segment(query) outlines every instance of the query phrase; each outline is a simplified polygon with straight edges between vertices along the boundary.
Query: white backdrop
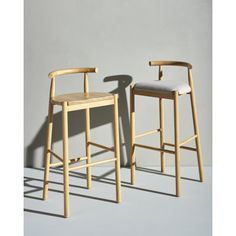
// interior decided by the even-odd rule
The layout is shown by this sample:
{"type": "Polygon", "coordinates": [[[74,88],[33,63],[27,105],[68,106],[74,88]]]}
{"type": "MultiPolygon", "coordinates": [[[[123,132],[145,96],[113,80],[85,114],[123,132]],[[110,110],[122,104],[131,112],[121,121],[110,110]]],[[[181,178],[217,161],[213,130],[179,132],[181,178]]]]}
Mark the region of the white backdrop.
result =
{"type": "MultiPolygon", "coordinates": [[[[148,60],[180,60],[192,63],[202,144],[204,165],[211,165],[212,151],[212,77],[211,68],[212,62],[211,51],[211,0],[142,0],[138,1],[132,0],[123,1],[115,0],[87,0],[50,0],[25,0],[25,103],[25,132],[24,136],[25,150],[25,165],[36,167],[43,165],[43,155],[46,133],[46,123],[49,87],[49,80],[46,75],[53,69],[72,67],[95,66],[99,68],[99,73],[90,77],[90,91],[108,91],[118,92],[120,96],[120,127],[122,147],[121,158],[122,165],[126,165],[129,151],[129,84],[138,81],[150,81],[156,78],[157,70],[148,66],[148,60]]],[[[145,98],[138,98],[136,102],[137,112],[136,131],[140,132],[159,127],[157,99],[145,98]]],[[[92,139],[104,144],[113,145],[111,122],[112,115],[110,107],[92,110],[92,139]]],[[[84,141],[84,114],[80,112],[74,112],[69,115],[70,156],[80,156],[85,154],[84,141]]],[[[180,99],[181,139],[188,137],[193,131],[189,98],[184,97],[180,99]]],[[[56,93],[82,91],[82,78],[75,77],[68,79],[58,79],[56,93]]],[[[137,164],[144,166],[159,165],[159,153],[152,151],[137,149],[137,164]]],[[[168,142],[173,141],[173,121],[172,102],[166,101],[166,138],[168,142]]],[[[55,119],[54,148],[60,155],[61,151],[61,118],[60,110],[56,110],[55,119]]],[[[164,77],[172,80],[187,81],[186,70],[179,69],[164,70],[164,77]]],[[[181,157],[181,164],[186,165],[197,165],[195,153],[183,151],[181,157]]],[[[143,139],[144,144],[159,145],[159,137],[154,135],[143,139]]],[[[111,152],[98,155],[101,150],[93,148],[93,153],[97,153],[93,158],[100,158],[104,156],[111,156],[111,152]]],[[[173,165],[173,158],[167,154],[167,165],[173,165]]]]}

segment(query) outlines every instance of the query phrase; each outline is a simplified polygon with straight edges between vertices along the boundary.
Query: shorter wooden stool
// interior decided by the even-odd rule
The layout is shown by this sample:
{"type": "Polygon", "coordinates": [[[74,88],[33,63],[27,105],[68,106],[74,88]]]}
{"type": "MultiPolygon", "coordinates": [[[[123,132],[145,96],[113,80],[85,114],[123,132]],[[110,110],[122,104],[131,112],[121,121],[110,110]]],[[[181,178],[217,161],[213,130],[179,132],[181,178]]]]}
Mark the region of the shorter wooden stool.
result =
{"type": "Polygon", "coordinates": [[[191,74],[192,65],[188,63],[184,62],[172,61],[152,61],[148,64],[151,66],[159,66],[159,80],[151,82],[143,82],[137,83],[130,88],[130,104],[131,134],[131,184],[135,184],[135,167],[136,163],[135,158],[135,148],[138,147],[158,151],[160,151],[161,155],[161,171],[164,172],[165,166],[164,153],[174,154],[175,156],[176,189],[176,196],[180,196],[180,149],[183,149],[197,152],[198,164],[200,180],[201,182],[203,181],[202,158],[200,142],[200,137],[197,119],[197,115],[195,103],[195,96],[192,78],[192,72],[191,74]],[[139,134],[140,135],[135,135],[135,95],[154,97],[159,99],[160,128],[139,134]],[[179,136],[179,97],[186,94],[190,95],[194,129],[194,135],[181,142],[180,143],[179,136]],[[175,140],[174,144],[164,142],[164,99],[169,99],[173,100],[174,108],[174,132],[175,140]],[[188,83],[183,83],[168,81],[163,80],[163,66],[179,66],[186,67],[188,72],[188,83]],[[160,132],[160,147],[154,147],[136,143],[136,139],[144,136],[150,134],[157,133],[155,132],[160,132]],[[192,140],[195,140],[196,148],[194,148],[184,145],[192,140]],[[174,147],[174,150],[166,149],[166,146],[174,147]]]}
{"type": "Polygon", "coordinates": [[[49,167],[54,167],[63,166],[64,188],[64,217],[69,217],[70,213],[69,206],[69,171],[73,170],[77,170],[82,168],[86,168],[87,176],[87,188],[91,189],[91,167],[93,166],[110,162],[115,162],[116,178],[116,201],[121,203],[120,176],[120,161],[118,115],[118,95],[114,95],[109,93],[89,92],[88,81],[88,73],[96,73],[98,68],[75,68],[73,69],[67,69],[59,70],[49,73],[49,77],[51,80],[50,94],[49,99],[48,122],[47,141],[46,145],[44,178],[43,199],[46,200],[48,196],[49,172],[49,167]],[[114,147],[109,147],[95,143],[90,141],[90,109],[97,107],[107,106],[112,104],[114,113],[114,147]],[[86,156],[72,159],[69,159],[68,154],[68,113],[71,111],[80,110],[85,109],[85,117],[86,121],[85,128],[86,156]],[[78,93],[66,94],[55,96],[55,83],[56,77],[69,74],[74,74],[77,73],[84,73],[84,93],[78,93]],[[52,149],[53,114],[53,109],[56,104],[62,107],[62,116],[63,150],[63,157],[61,157],[55,153],[52,149]],[[91,162],[90,146],[92,145],[114,152],[115,156],[112,158],[95,162],[91,162]],[[69,165],[86,159],[86,164],[78,166],[69,167],[69,165]],[[57,158],[60,162],[51,163],[51,155],[57,158]]]}

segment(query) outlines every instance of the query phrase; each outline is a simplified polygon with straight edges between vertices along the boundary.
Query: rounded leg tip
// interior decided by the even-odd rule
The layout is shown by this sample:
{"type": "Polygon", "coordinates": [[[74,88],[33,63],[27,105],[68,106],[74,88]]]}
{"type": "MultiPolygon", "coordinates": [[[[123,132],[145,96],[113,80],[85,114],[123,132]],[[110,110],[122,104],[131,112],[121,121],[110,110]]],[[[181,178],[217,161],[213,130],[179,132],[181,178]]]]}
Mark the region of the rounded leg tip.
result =
{"type": "Polygon", "coordinates": [[[176,194],[176,197],[180,197],[180,194],[176,194]]]}
{"type": "Polygon", "coordinates": [[[68,211],[64,211],[64,218],[69,218],[70,217],[70,213],[68,211]]]}
{"type": "Polygon", "coordinates": [[[87,189],[90,190],[92,188],[90,184],[89,186],[87,183],[87,189]]]}
{"type": "Polygon", "coordinates": [[[176,190],[176,197],[180,197],[180,191],[178,190],[176,190]]]}
{"type": "Polygon", "coordinates": [[[122,200],[121,199],[117,199],[116,201],[118,204],[122,202],[122,200]]]}
{"type": "Polygon", "coordinates": [[[44,201],[48,199],[48,197],[47,196],[43,194],[42,199],[43,201],[44,199],[44,201]]]}

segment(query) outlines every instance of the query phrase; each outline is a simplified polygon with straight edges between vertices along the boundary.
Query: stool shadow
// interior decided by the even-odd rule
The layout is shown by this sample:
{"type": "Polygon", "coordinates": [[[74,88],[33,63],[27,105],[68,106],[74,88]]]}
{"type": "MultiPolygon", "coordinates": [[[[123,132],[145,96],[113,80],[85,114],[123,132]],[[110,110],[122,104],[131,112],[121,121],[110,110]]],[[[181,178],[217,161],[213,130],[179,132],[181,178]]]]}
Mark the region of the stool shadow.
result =
{"type": "MultiPolygon", "coordinates": [[[[33,188],[32,190],[26,191],[24,192],[24,196],[25,198],[29,198],[37,200],[43,200],[42,197],[38,197],[27,195],[29,194],[41,191],[44,189],[41,187],[30,184],[29,182],[34,181],[43,182],[43,180],[29,177],[26,177],[27,181],[24,181],[24,186],[27,187],[33,188]]],[[[113,200],[97,197],[89,195],[85,195],[76,193],[74,193],[70,191],[69,195],[76,196],[90,199],[95,200],[103,201],[113,203],[118,203],[114,200],[113,200]]],[[[64,194],[64,191],[62,190],[55,189],[51,188],[47,189],[51,192],[55,192],[57,193],[64,194]]],[[[77,188],[81,188],[86,189],[86,187],[75,185],[69,184],[69,187],[77,188]]],[[[63,186],[63,183],[54,181],[49,181],[49,185],[51,183],[58,185],[63,186]]]]}
{"type": "MultiPolygon", "coordinates": [[[[37,178],[25,176],[24,185],[25,187],[29,187],[34,189],[27,191],[24,192],[24,198],[28,198],[36,200],[43,200],[42,197],[31,196],[30,193],[42,192],[43,188],[36,185],[29,183],[32,181],[37,181],[41,183],[43,182],[43,180],[37,178]]],[[[149,189],[142,188],[137,186],[131,186],[129,182],[121,181],[121,187],[126,188],[138,191],[143,191],[149,193],[155,194],[159,194],[171,197],[176,197],[175,194],[167,193],[149,189]]],[[[94,196],[75,193],[70,191],[70,195],[89,199],[99,201],[118,204],[115,200],[108,199],[94,196]]],[[[115,184],[116,184],[114,179],[109,177],[105,177],[102,175],[98,176],[94,175],[92,177],[92,181],[106,184],[115,186],[115,184]]],[[[62,218],[64,218],[64,216],[63,215],[47,212],[40,211],[32,209],[26,209],[25,207],[24,211],[27,212],[37,214],[62,218]]],[[[81,173],[79,172],[71,171],[68,176],[81,179],[86,179],[86,174],[81,173]]],[[[63,173],[62,169],[58,168],[51,168],[53,169],[49,172],[55,174],[63,175],[63,173]]],[[[61,194],[65,193],[61,190],[49,187],[49,192],[53,192],[61,194]]],[[[62,182],[50,181],[49,180],[49,184],[52,183],[56,185],[62,186],[64,184],[62,182]]],[[[70,184],[70,187],[77,188],[86,188],[86,187],[70,184]]],[[[38,170],[43,171],[43,168],[33,168],[38,170]]]]}
{"type": "MultiPolygon", "coordinates": [[[[130,139],[129,134],[129,116],[127,99],[126,92],[126,88],[132,81],[132,77],[129,75],[124,75],[117,75],[109,76],[105,77],[103,81],[107,83],[110,82],[117,82],[117,86],[110,92],[119,95],[119,101],[118,105],[119,107],[120,125],[119,127],[120,131],[123,131],[124,137],[124,144],[121,143],[120,151],[121,165],[123,166],[127,164],[125,156],[129,156],[130,151],[129,146],[130,139]]],[[[47,115],[44,121],[39,130],[30,144],[26,147],[25,158],[25,167],[38,167],[44,165],[44,156],[37,157],[36,153],[36,149],[40,148],[45,146],[47,129],[47,115]]],[[[107,106],[91,109],[91,129],[113,122],[113,113],[112,106],[107,106]]],[[[85,119],[84,110],[80,110],[78,111],[70,112],[68,118],[69,127],[68,128],[69,134],[69,138],[74,136],[85,132],[85,119]]],[[[61,129],[62,119],[61,112],[54,113],[53,138],[52,144],[62,139],[62,134],[61,129]]],[[[93,153],[91,157],[99,155],[107,151],[98,151],[100,152],[93,153]]]]}
{"type": "MultiPolygon", "coordinates": [[[[28,194],[30,194],[38,192],[40,192],[44,189],[43,188],[36,185],[31,184],[30,182],[33,181],[43,182],[43,180],[41,179],[36,178],[32,177],[26,177],[25,175],[24,180],[24,185],[25,187],[34,188],[31,190],[25,191],[24,194],[24,198],[27,198],[37,200],[43,200],[42,197],[32,196],[28,194]]],[[[80,197],[89,199],[94,200],[117,204],[118,203],[114,200],[103,198],[98,197],[89,195],[74,193],[70,191],[69,195],[80,197]]],[[[24,208],[24,211],[30,213],[38,214],[56,217],[63,218],[64,218],[64,215],[57,214],[53,213],[40,211],[31,209],[24,208]]],[[[64,191],[52,188],[47,189],[51,192],[59,193],[63,195],[64,191]]],[[[69,185],[70,187],[83,189],[87,189],[87,187],[70,184],[69,185]]],[[[49,184],[59,185],[62,186],[63,184],[64,183],[53,181],[49,181],[49,184]]],[[[80,178],[86,178],[86,175],[82,176],[84,176],[80,178]]],[[[43,170],[43,169],[36,168],[36,169],[43,170]]]]}
{"type": "MultiPolygon", "coordinates": [[[[148,173],[154,174],[161,175],[169,177],[171,177],[175,178],[176,176],[174,175],[163,173],[161,171],[148,168],[142,167],[136,167],[136,170],[148,173]]],[[[201,182],[201,181],[197,179],[193,179],[188,177],[181,177],[181,179],[186,180],[197,182],[201,182]]]]}
{"type": "Polygon", "coordinates": [[[49,216],[57,217],[62,218],[64,218],[64,215],[57,214],[53,213],[45,212],[36,210],[28,209],[24,208],[24,211],[27,212],[37,214],[41,214],[49,216]]]}

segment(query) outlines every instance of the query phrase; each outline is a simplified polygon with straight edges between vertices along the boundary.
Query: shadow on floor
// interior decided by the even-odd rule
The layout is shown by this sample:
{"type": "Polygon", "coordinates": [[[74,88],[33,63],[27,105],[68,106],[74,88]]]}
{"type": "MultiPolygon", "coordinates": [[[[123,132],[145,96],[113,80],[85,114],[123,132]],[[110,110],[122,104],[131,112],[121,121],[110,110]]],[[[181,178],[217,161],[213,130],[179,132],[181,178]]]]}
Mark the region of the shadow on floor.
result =
{"type": "MultiPolygon", "coordinates": [[[[28,198],[38,200],[42,200],[42,198],[29,195],[29,194],[37,192],[42,192],[43,188],[36,185],[29,183],[32,181],[37,181],[42,183],[44,181],[41,179],[30,177],[25,176],[24,185],[25,187],[34,188],[31,190],[25,191],[24,194],[24,198],[28,198]]],[[[171,197],[176,197],[176,195],[175,194],[167,193],[139,187],[130,185],[130,183],[129,182],[121,181],[121,187],[150,193],[159,194],[171,197]]],[[[111,178],[105,177],[107,176],[114,172],[114,169],[113,169],[99,176],[92,175],[92,181],[107,184],[116,186],[115,185],[115,180],[111,178]]],[[[70,195],[95,200],[112,203],[116,203],[116,201],[114,200],[87,195],[82,194],[74,193],[70,191],[70,195]]],[[[59,217],[63,217],[63,216],[51,213],[32,210],[30,209],[25,209],[26,212],[41,214],[50,216],[59,217]]],[[[86,179],[86,174],[81,173],[73,171],[70,171],[69,176],[82,179],[86,179]]],[[[54,168],[50,170],[50,173],[56,174],[63,175],[62,169],[60,168],[54,168]]],[[[58,193],[62,194],[65,193],[61,190],[53,189],[49,187],[49,189],[49,191],[58,193]]],[[[63,185],[63,182],[49,181],[49,185],[50,187],[50,184],[63,185]]],[[[87,189],[85,188],[87,187],[70,184],[69,186],[74,188],[78,188],[87,189]]],[[[45,170],[42,168],[33,168],[41,171],[45,170]]]]}
{"type": "Polygon", "coordinates": [[[44,212],[36,210],[26,209],[24,207],[24,211],[27,212],[37,214],[41,214],[49,216],[57,217],[62,218],[64,218],[64,215],[57,214],[46,212],[44,212]]]}
{"type": "MultiPolygon", "coordinates": [[[[175,179],[175,175],[171,175],[169,174],[163,173],[160,171],[147,168],[141,167],[136,167],[136,170],[148,173],[161,175],[169,177],[174,177],[175,179]]],[[[181,177],[181,179],[192,181],[197,182],[201,182],[200,180],[196,179],[194,179],[186,177],[181,177]]]]}
{"type": "MultiPolygon", "coordinates": [[[[121,165],[124,166],[128,164],[125,156],[129,156],[130,150],[129,121],[128,102],[127,104],[126,88],[132,81],[132,77],[129,75],[116,75],[105,77],[103,81],[106,83],[116,82],[117,86],[110,92],[119,95],[119,102],[120,130],[124,135],[124,144],[126,155],[124,154],[121,141],[120,156],[121,154],[121,165]]],[[[35,137],[31,143],[26,149],[26,159],[25,163],[26,167],[34,167],[43,166],[44,161],[44,157],[36,158],[36,149],[40,147],[44,147],[46,140],[47,121],[47,117],[45,117],[45,120],[35,137]]],[[[113,115],[112,106],[105,106],[91,109],[91,129],[113,122],[113,115]]],[[[68,117],[69,129],[69,137],[84,133],[85,129],[85,119],[84,110],[80,110],[78,111],[70,112],[68,117]]],[[[60,141],[62,136],[61,131],[61,124],[62,120],[61,116],[61,112],[54,113],[53,143],[60,141]]],[[[93,157],[101,154],[107,151],[101,151],[92,154],[92,158],[93,157]]]]}

